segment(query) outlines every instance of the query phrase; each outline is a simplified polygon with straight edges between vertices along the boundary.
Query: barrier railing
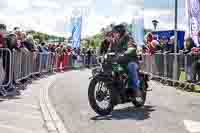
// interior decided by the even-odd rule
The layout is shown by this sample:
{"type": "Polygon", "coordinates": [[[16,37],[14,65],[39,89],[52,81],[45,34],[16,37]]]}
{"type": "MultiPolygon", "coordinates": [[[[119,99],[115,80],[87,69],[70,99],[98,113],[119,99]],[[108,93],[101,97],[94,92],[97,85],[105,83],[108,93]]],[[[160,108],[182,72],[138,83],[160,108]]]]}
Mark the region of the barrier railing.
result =
{"type": "MultiPolygon", "coordinates": [[[[10,51],[9,49],[3,48],[0,51],[0,88],[8,87],[14,83],[12,82],[20,82],[21,80],[29,78],[35,74],[39,74],[72,68],[75,66],[78,67],[82,67],[89,66],[97,64],[96,57],[95,55],[89,56],[81,54],[75,60],[71,54],[65,54],[61,56],[55,53],[46,52],[44,53],[34,52],[30,52],[25,49],[15,50],[10,51]]],[[[188,83],[188,80],[192,80],[196,85],[200,80],[200,66],[195,66],[200,60],[200,54],[185,54],[187,55],[181,54],[170,54],[156,53],[155,55],[143,54],[142,56],[143,60],[141,64],[141,70],[146,73],[152,74],[154,76],[162,79],[181,82],[188,83]],[[173,63],[177,63],[177,68],[174,67],[173,63]],[[175,57],[177,57],[177,62],[175,62],[175,57]]]]}
{"type": "Polygon", "coordinates": [[[11,75],[12,67],[12,54],[10,50],[6,48],[2,48],[0,51],[0,74],[1,72],[0,77],[0,87],[4,87],[8,86],[11,82],[12,73],[11,75]]]}
{"type": "Polygon", "coordinates": [[[195,68],[195,64],[198,64],[198,61],[200,61],[200,54],[179,54],[181,53],[175,54],[170,54],[156,53],[155,55],[143,54],[142,56],[143,60],[141,66],[142,71],[146,73],[148,73],[156,77],[163,79],[176,81],[183,82],[193,81],[193,83],[196,83],[200,81],[200,71],[193,71],[200,68],[195,68]],[[174,63],[178,63],[177,64],[176,68],[174,67],[174,63]],[[175,62],[175,57],[177,58],[177,62],[175,62]]]}
{"type": "MultiPolygon", "coordinates": [[[[12,51],[6,48],[1,48],[0,51],[0,91],[6,87],[12,86],[15,83],[17,83],[25,79],[27,79],[34,75],[39,74],[56,71],[57,70],[63,70],[71,68],[75,66],[79,67],[83,67],[87,65],[85,64],[89,62],[85,60],[89,58],[87,58],[86,55],[81,55],[77,56],[77,59],[73,59],[72,55],[70,54],[65,54],[61,56],[55,53],[46,52],[42,53],[38,52],[29,52],[27,49],[23,48],[19,49],[21,50],[12,50],[12,51]]],[[[91,65],[95,64],[96,60],[95,56],[91,56],[89,65],[91,65]]]]}

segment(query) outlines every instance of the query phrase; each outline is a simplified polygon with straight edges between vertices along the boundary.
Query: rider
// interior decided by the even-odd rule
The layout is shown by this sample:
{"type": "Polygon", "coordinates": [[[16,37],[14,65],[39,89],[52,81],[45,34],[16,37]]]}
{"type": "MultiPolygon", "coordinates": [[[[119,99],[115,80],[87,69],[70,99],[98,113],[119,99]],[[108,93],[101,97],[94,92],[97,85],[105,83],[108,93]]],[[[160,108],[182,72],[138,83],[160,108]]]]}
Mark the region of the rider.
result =
{"type": "Polygon", "coordinates": [[[128,74],[130,75],[131,83],[133,89],[136,93],[136,100],[141,101],[141,93],[139,84],[140,84],[138,72],[139,67],[137,61],[138,63],[136,49],[137,48],[133,39],[133,38],[126,33],[126,29],[124,25],[120,24],[120,25],[115,26],[112,31],[113,35],[114,41],[110,42],[109,51],[113,52],[118,53],[124,54],[124,56],[120,57],[118,61],[120,65],[126,67],[128,70],[128,74]]]}

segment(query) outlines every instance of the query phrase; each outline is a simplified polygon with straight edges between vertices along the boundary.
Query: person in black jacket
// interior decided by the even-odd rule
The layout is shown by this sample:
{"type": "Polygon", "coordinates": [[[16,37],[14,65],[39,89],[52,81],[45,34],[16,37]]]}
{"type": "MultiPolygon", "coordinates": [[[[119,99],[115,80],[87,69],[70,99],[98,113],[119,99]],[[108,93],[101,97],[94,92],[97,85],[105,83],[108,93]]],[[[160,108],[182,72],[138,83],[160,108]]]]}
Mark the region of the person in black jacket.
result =
{"type": "Polygon", "coordinates": [[[91,49],[88,49],[87,52],[87,59],[88,63],[87,61],[88,68],[90,66],[91,58],[92,52],[91,54],[91,49]]]}
{"type": "MultiPolygon", "coordinates": [[[[4,88],[9,92],[14,92],[12,91],[16,92],[16,87],[13,85],[16,85],[15,78],[14,80],[15,75],[13,74],[15,74],[13,70],[12,69],[10,70],[9,66],[11,62],[10,60],[10,56],[11,56],[8,51],[5,51],[3,55],[3,65],[6,72],[6,76],[3,83],[4,85],[8,83],[11,78],[11,80],[12,84],[10,84],[6,87],[4,88]],[[10,74],[12,71],[12,75],[11,73],[12,76],[10,78],[10,74]]],[[[5,35],[5,45],[6,43],[5,47],[9,49],[11,52],[12,54],[14,50],[20,51],[20,47],[18,47],[17,42],[17,37],[16,35],[11,33],[12,34],[9,34],[5,35]]]]}
{"type": "Polygon", "coordinates": [[[195,44],[192,38],[190,37],[188,37],[185,42],[185,48],[183,52],[185,54],[186,54],[190,53],[192,50],[193,47],[194,49],[195,45],[195,44]]]}
{"type": "Polygon", "coordinates": [[[30,35],[29,34],[25,40],[25,36],[24,34],[24,38],[23,45],[31,52],[32,52],[36,51],[34,46],[35,44],[32,36],[30,35]]]}
{"type": "Polygon", "coordinates": [[[100,55],[107,53],[110,43],[106,38],[101,44],[100,49],[100,55]]]}

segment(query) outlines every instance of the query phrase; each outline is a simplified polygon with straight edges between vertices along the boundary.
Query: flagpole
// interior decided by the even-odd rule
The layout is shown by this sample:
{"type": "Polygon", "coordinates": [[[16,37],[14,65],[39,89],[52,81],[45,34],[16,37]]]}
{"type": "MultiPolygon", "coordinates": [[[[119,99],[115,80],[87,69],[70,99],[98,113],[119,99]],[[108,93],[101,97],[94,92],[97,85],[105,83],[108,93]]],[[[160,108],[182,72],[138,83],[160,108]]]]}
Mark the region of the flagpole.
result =
{"type": "Polygon", "coordinates": [[[185,11],[187,18],[186,16],[187,20],[187,24],[188,28],[187,26],[188,30],[187,28],[189,36],[191,36],[191,32],[190,25],[191,27],[190,15],[189,11],[190,7],[190,2],[189,4],[188,0],[185,0],[185,11]]]}
{"type": "Polygon", "coordinates": [[[175,38],[175,43],[174,48],[176,54],[177,52],[178,48],[177,50],[178,46],[177,48],[178,44],[178,40],[177,29],[177,22],[178,8],[178,0],[175,0],[175,17],[174,15],[175,19],[174,17],[175,22],[174,26],[175,38]]]}
{"type": "Polygon", "coordinates": [[[79,49],[81,46],[81,37],[82,33],[81,35],[82,31],[82,23],[83,19],[81,14],[81,18],[80,31],[80,44],[79,49]]]}
{"type": "Polygon", "coordinates": [[[175,6],[174,13],[175,11],[174,20],[174,32],[175,36],[174,49],[174,66],[173,70],[174,70],[173,74],[174,80],[177,80],[178,78],[178,70],[177,72],[178,64],[177,54],[178,50],[177,52],[178,48],[178,41],[177,26],[177,21],[178,7],[178,0],[175,0],[175,6]]]}

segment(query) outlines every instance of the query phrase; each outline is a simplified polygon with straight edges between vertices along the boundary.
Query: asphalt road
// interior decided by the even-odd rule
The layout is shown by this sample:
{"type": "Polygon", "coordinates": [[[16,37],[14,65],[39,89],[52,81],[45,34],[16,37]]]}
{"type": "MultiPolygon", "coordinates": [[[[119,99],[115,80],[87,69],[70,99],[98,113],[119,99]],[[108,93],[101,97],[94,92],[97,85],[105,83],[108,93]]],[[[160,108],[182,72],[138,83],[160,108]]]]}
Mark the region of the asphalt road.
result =
{"type": "Polygon", "coordinates": [[[148,95],[146,104],[143,108],[137,109],[131,104],[121,105],[117,106],[111,116],[107,117],[98,117],[90,107],[88,101],[87,92],[90,74],[91,76],[90,70],[75,70],[73,71],[69,71],[64,74],[54,82],[49,91],[49,95],[52,102],[56,110],[60,116],[69,132],[70,133],[170,133],[200,133],[200,94],[196,93],[183,92],[172,87],[164,86],[162,84],[152,81],[149,83],[153,91],[149,92],[148,95]]]}

